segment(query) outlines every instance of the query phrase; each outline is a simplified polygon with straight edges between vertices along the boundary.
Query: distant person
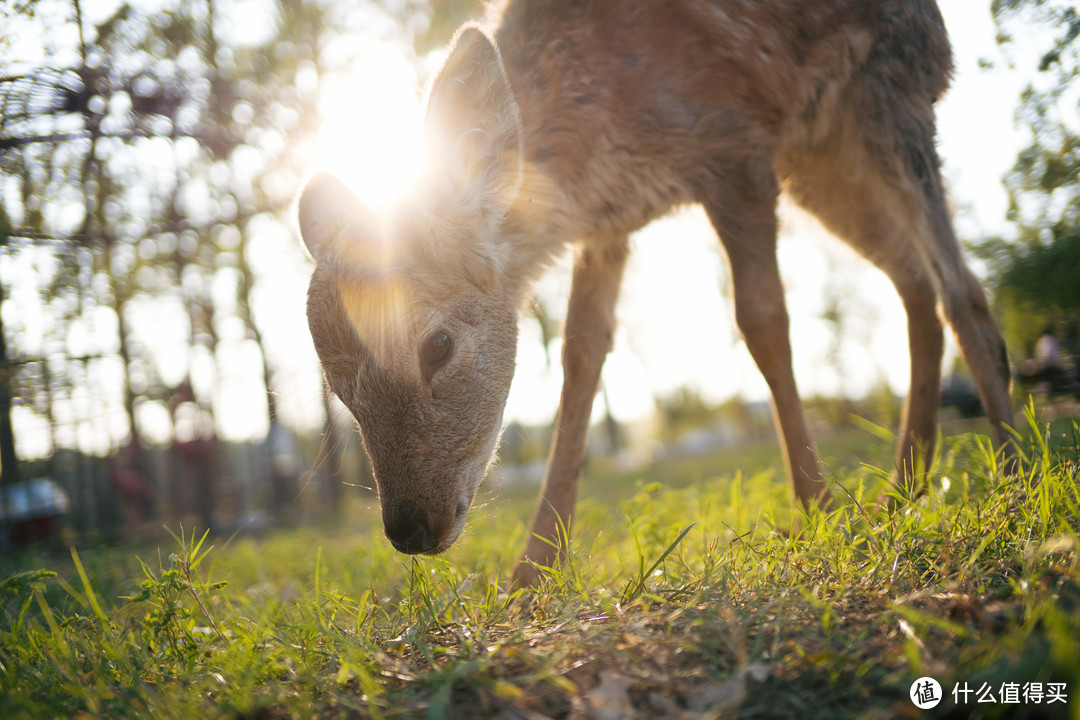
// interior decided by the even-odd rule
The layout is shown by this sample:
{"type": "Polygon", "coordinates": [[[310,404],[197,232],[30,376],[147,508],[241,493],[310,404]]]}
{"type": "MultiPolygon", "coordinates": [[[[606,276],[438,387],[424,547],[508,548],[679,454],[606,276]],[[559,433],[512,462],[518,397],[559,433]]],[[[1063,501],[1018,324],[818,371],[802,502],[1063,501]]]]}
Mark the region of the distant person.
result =
{"type": "Polygon", "coordinates": [[[1053,323],[1047,323],[1042,334],[1036,343],[1034,357],[1039,371],[1048,375],[1060,367],[1060,353],[1059,344],[1054,332],[1053,323]]]}
{"type": "Polygon", "coordinates": [[[1048,396],[1061,392],[1067,392],[1072,384],[1068,372],[1061,362],[1060,346],[1053,323],[1047,323],[1035,344],[1032,356],[1022,364],[1022,372],[1029,382],[1033,383],[1035,392],[1048,396]]]}

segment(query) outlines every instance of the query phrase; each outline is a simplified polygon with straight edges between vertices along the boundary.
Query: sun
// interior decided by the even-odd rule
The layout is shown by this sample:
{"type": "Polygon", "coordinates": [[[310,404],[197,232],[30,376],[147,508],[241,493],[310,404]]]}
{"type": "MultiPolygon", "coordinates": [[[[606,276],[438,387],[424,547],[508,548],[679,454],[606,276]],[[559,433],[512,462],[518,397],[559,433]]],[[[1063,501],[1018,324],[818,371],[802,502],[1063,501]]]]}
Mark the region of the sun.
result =
{"type": "Polygon", "coordinates": [[[371,208],[381,207],[404,190],[418,173],[422,162],[422,108],[410,49],[399,43],[384,41],[372,43],[359,55],[348,73],[327,77],[319,107],[324,120],[319,136],[320,156],[317,167],[339,177],[371,208]]]}

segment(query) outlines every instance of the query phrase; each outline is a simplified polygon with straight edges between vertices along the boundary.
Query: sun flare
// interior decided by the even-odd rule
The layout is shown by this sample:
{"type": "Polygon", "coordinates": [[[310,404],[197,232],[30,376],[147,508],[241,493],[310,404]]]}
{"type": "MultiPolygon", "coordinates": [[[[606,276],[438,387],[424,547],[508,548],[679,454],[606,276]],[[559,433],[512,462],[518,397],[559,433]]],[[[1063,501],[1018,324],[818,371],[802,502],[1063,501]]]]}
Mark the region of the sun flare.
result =
{"type": "Polygon", "coordinates": [[[372,45],[358,56],[348,75],[336,75],[327,79],[320,108],[325,119],[320,132],[320,157],[318,167],[339,177],[370,207],[382,206],[403,190],[418,173],[422,161],[421,142],[422,112],[415,70],[409,51],[399,43],[379,42],[372,45]]]}

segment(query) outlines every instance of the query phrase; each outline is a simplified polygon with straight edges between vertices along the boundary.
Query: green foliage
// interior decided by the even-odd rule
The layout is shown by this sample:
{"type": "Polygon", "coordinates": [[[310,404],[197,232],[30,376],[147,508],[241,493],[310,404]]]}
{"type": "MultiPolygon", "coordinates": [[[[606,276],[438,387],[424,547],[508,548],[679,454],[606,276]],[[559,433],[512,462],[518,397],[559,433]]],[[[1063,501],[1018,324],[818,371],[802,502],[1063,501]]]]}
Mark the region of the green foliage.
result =
{"type": "Polygon", "coordinates": [[[1075,120],[1080,117],[1075,84],[1080,71],[1080,16],[1072,4],[1042,0],[994,0],[990,7],[999,29],[999,42],[1006,50],[1032,36],[1032,28],[1048,32],[1050,39],[1035,68],[1039,74],[1022,92],[1016,119],[1030,129],[1032,142],[1020,152],[1013,168],[1004,180],[1010,196],[1009,218],[1020,226],[1018,243],[995,239],[982,243],[976,250],[990,265],[998,312],[1010,344],[1018,352],[1035,339],[1040,327],[1050,321],[1080,316],[1080,293],[1074,272],[1080,265],[1080,129],[1075,120]]]}
{"type": "MultiPolygon", "coordinates": [[[[563,538],[567,556],[537,589],[508,591],[505,573],[524,537],[517,509],[491,499],[448,558],[394,556],[376,530],[345,532],[301,528],[210,548],[207,536],[176,536],[173,551],[154,568],[111,551],[72,553],[69,562],[54,558],[56,572],[21,569],[0,583],[0,717],[24,717],[478,717],[595,716],[604,707],[633,708],[641,717],[734,715],[813,718],[892,716],[911,711],[906,692],[915,678],[929,673],[945,688],[945,711],[965,716],[975,708],[950,707],[953,684],[1065,682],[1070,704],[1034,708],[1062,718],[1075,708],[1080,669],[1080,423],[1043,425],[1030,405],[1015,470],[1003,468],[985,436],[967,433],[945,439],[931,469],[919,476],[918,492],[890,485],[887,471],[831,464],[838,510],[790,515],[786,489],[775,471],[702,476],[680,485],[668,483],[664,467],[654,468],[618,501],[583,500],[573,534],[563,538]],[[898,500],[881,508],[874,502],[883,488],[898,500]]],[[[863,434],[863,449],[874,455],[884,442],[863,434]]],[[[1001,707],[980,707],[992,717],[1001,707]]]]}
{"type": "Polygon", "coordinates": [[[218,639],[227,645],[229,641],[207,609],[202,597],[225,587],[227,580],[208,583],[197,580],[192,574],[213,548],[201,549],[208,535],[207,530],[197,542],[186,543],[183,538],[174,536],[182,552],[169,554],[169,567],[156,573],[140,560],[145,579],[141,582],[139,595],[128,599],[133,606],[145,605],[146,611],[138,633],[143,647],[165,655],[169,660],[192,662],[199,653],[203,652],[203,643],[196,637],[192,611],[182,602],[187,596],[192,599],[211,626],[218,639]]]}
{"type": "Polygon", "coordinates": [[[21,572],[11,576],[0,582],[0,598],[5,600],[10,596],[18,596],[32,590],[42,587],[42,581],[56,576],[56,572],[41,569],[39,570],[21,572]]]}
{"type": "Polygon", "coordinates": [[[676,538],[646,571],[645,566],[645,560],[637,534],[633,527],[633,522],[628,522],[637,549],[638,561],[638,572],[628,583],[621,596],[621,601],[625,603],[633,601],[640,597],[644,590],[649,577],[656,573],[667,558],[680,544],[698,522],[693,522],[683,529],[676,538]]]}
{"type": "Polygon", "coordinates": [[[1033,244],[1029,250],[1016,258],[1003,272],[1001,277],[1002,283],[1014,295],[1017,302],[1026,302],[1061,314],[1080,313],[1080,284],[1077,280],[1077,270],[1080,266],[1080,228],[1070,228],[1058,225],[1051,229],[1051,241],[1046,244],[1033,244]]]}
{"type": "Polygon", "coordinates": [[[1080,285],[1075,274],[1080,265],[1080,225],[1071,226],[1064,222],[1060,222],[1042,231],[1046,241],[1034,240],[1029,232],[1022,236],[1028,239],[1017,244],[994,238],[975,246],[976,253],[991,264],[998,317],[1007,341],[1015,350],[1022,351],[1032,345],[1048,323],[1080,317],[1080,285]]]}

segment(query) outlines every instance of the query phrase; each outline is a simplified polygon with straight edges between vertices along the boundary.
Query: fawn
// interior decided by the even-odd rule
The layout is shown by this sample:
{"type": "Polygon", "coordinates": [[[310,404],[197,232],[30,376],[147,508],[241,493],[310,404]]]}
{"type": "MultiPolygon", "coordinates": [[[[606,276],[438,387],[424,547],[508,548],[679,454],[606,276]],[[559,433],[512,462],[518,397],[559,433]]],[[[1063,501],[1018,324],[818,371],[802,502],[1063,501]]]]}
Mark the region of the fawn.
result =
{"type": "Polygon", "coordinates": [[[434,554],[446,550],[462,532],[469,506],[495,454],[515,362],[518,310],[530,300],[530,285],[569,244],[576,246],[563,352],[564,382],[546,474],[515,582],[530,584],[557,557],[560,528],[571,524],[591,410],[605,356],[613,343],[614,311],[631,233],[681,203],[702,203],[729,260],[737,326],[768,384],[793,496],[805,506],[830,503],[793,377],[787,315],[776,257],[776,204],[781,190],[888,275],[908,315],[911,375],[896,455],[896,473],[905,479],[934,447],[945,321],[950,325],[977,384],[998,447],[1005,446],[1010,413],[1008,358],[982,288],[966,266],[951,226],[936,153],[933,103],[946,90],[952,57],[941,15],[933,0],[595,0],[511,0],[486,27],[468,24],[457,33],[447,59],[428,89],[425,120],[428,168],[416,191],[386,212],[374,213],[328,174],[311,178],[298,203],[303,240],[316,262],[307,301],[310,328],[329,386],[355,415],[377,482],[386,536],[401,552],[434,554]]]}

